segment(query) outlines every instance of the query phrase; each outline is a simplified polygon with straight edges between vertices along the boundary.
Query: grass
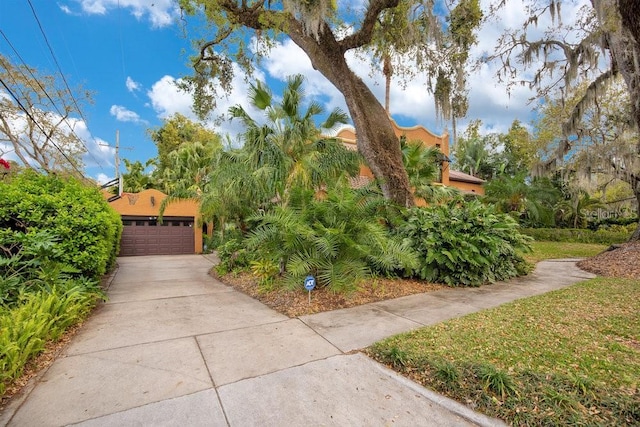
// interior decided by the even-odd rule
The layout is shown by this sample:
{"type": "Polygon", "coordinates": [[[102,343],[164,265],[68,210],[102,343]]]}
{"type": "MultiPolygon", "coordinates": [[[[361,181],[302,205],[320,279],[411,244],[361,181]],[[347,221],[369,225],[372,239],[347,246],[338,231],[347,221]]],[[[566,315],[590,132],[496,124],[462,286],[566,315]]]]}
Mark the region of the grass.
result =
{"type": "Polygon", "coordinates": [[[552,242],[544,241],[535,241],[531,244],[533,251],[522,256],[529,262],[535,263],[545,259],[572,258],[584,258],[594,256],[605,250],[609,246],[601,244],[552,242]]]}
{"type": "MultiPolygon", "coordinates": [[[[475,409],[515,425],[640,425],[640,281],[631,279],[597,278],[554,292],[522,300],[384,340],[368,348],[369,355],[422,384],[468,405],[475,409]]],[[[534,258],[583,256],[604,249],[599,245],[560,245],[535,242],[534,258]]]]}

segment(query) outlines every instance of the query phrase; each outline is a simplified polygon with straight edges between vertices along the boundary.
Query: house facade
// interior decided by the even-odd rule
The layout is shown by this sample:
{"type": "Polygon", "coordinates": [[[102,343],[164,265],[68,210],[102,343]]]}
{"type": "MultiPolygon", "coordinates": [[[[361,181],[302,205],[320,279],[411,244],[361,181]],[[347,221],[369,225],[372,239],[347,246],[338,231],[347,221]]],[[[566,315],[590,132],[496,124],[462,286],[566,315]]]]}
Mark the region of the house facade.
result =
{"type": "Polygon", "coordinates": [[[155,189],[148,189],[138,193],[123,193],[120,197],[110,201],[110,205],[121,215],[123,227],[119,256],[194,254],[203,252],[203,237],[202,228],[198,226],[199,220],[199,206],[195,200],[183,199],[175,201],[167,205],[163,215],[162,221],[159,221],[160,206],[167,195],[155,189]]]}
{"type": "MultiPolygon", "coordinates": [[[[439,149],[445,157],[445,161],[441,162],[440,184],[456,188],[464,192],[484,195],[484,190],[483,186],[484,180],[462,172],[450,170],[448,161],[450,152],[449,143],[449,135],[445,133],[441,135],[437,135],[420,125],[409,127],[405,127],[399,126],[392,118],[391,121],[394,131],[398,138],[404,136],[409,143],[419,142],[426,147],[435,147],[439,149]]],[[[337,132],[336,137],[342,140],[345,146],[351,150],[357,150],[357,138],[354,127],[345,127],[337,132]]],[[[373,173],[366,165],[361,166],[359,179],[360,181],[373,179],[373,173]]]]}

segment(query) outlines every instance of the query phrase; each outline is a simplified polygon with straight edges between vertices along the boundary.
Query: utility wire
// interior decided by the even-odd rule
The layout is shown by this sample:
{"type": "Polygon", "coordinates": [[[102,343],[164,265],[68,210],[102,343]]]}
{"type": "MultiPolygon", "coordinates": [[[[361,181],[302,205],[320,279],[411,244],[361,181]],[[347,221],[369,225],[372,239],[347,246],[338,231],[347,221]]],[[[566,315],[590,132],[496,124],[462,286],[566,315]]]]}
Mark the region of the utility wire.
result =
{"type": "Polygon", "coordinates": [[[83,172],[79,170],[75,162],[71,160],[65,152],[57,145],[53,139],[47,137],[47,133],[44,129],[24,106],[19,99],[7,84],[0,78],[0,84],[6,89],[9,94],[15,101],[19,107],[27,116],[38,128],[42,133],[49,141],[56,148],[75,170],[79,173],[81,177],[85,178],[83,172]]]}
{"type": "MultiPolygon", "coordinates": [[[[61,76],[67,90],[68,91],[73,103],[77,110],[79,115],[88,127],[88,122],[82,111],[79,106],[75,97],[58,62],[52,47],[50,43],[33,5],[31,0],[27,0],[42,35],[47,45],[56,66],[61,76]]],[[[81,140],[85,148],[90,153],[91,153],[89,149],[83,141],[81,140]]],[[[96,161],[101,168],[102,170],[102,166],[96,161]]]]}
{"type": "MultiPolygon", "coordinates": [[[[63,118],[70,130],[81,143],[87,151],[90,156],[100,168],[103,172],[104,170],[102,165],[93,154],[82,139],[77,134],[73,126],[69,123],[68,119],[60,109],[37,77],[32,71],[31,69],[10,41],[2,29],[0,29],[0,33],[27,70],[32,78],[52,104],[55,109],[58,113],[63,118]]],[[[20,72],[28,83],[30,81],[28,77],[20,67],[19,70],[20,72]]],[[[11,74],[8,67],[5,67],[9,75],[11,74]]]]}
{"type": "Polygon", "coordinates": [[[55,64],[70,95],[74,104],[74,105],[84,121],[87,123],[87,121],[83,115],[81,110],[73,94],[62,70],[58,62],[52,47],[47,37],[42,25],[34,8],[32,4],[31,0],[27,0],[37,23],[41,33],[47,45],[55,64]]]}

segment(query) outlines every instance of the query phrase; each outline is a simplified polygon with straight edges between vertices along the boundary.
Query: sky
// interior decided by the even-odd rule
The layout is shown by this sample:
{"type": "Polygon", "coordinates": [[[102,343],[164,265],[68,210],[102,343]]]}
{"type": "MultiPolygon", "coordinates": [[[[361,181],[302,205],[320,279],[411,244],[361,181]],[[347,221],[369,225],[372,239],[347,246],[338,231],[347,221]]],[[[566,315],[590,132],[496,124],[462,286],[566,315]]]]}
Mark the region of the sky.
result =
{"type": "MultiPolygon", "coordinates": [[[[175,80],[190,74],[189,57],[194,51],[189,38],[198,35],[199,24],[192,19],[182,19],[174,0],[0,0],[0,53],[10,58],[14,64],[19,63],[16,51],[27,65],[50,74],[62,72],[70,87],[82,86],[93,93],[93,104],[83,108],[83,113],[75,122],[75,133],[83,139],[90,152],[84,158],[86,175],[102,183],[114,177],[116,133],[119,132],[120,157],[144,162],[158,154],[147,132],[162,125],[162,120],[178,112],[197,121],[191,109],[191,96],[176,89],[175,80]]],[[[517,87],[508,94],[505,85],[498,82],[495,74],[499,64],[485,64],[469,76],[469,111],[466,119],[459,121],[459,128],[463,130],[469,121],[479,119],[483,122],[482,132],[506,132],[515,118],[528,125],[533,118],[533,105],[527,101],[535,94],[525,87],[517,87]]],[[[309,59],[290,41],[285,41],[273,49],[254,76],[274,87],[280,87],[288,75],[300,73],[306,76],[306,92],[309,98],[324,103],[328,112],[335,107],[347,109],[341,94],[319,73],[312,68],[309,59]]],[[[443,133],[449,124],[437,120],[432,97],[428,93],[423,79],[415,78],[404,87],[393,81],[391,93],[391,115],[398,123],[405,126],[421,125],[438,134],[443,133]]],[[[496,41],[504,28],[517,26],[526,18],[521,0],[511,0],[496,19],[483,26],[479,34],[479,43],[472,49],[472,56],[493,51],[496,41]]],[[[373,90],[379,100],[384,100],[384,81],[380,71],[372,74],[369,65],[348,56],[351,67],[373,90]]],[[[246,98],[248,85],[240,75],[235,78],[232,92],[218,103],[218,111],[224,112],[231,106],[239,104],[249,108],[246,98]]],[[[237,123],[224,122],[216,126],[210,122],[204,124],[222,134],[237,135],[240,129],[237,123]]],[[[574,0],[563,12],[569,16],[575,15],[574,0]]],[[[349,2],[355,7],[357,0],[349,2]]],[[[482,0],[484,6],[490,0],[482,0]]]]}

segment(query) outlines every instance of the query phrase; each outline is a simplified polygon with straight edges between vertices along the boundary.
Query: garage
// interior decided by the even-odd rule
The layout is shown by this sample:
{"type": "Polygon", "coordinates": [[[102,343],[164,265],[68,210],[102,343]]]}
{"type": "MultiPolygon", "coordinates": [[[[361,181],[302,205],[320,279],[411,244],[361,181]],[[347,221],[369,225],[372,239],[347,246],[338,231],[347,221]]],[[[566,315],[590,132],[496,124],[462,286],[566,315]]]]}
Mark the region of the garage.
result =
{"type": "Polygon", "coordinates": [[[123,229],[119,256],[158,255],[195,254],[194,243],[194,219],[187,217],[165,217],[161,223],[154,217],[122,217],[123,229]]]}
{"type": "Polygon", "coordinates": [[[110,197],[109,204],[121,215],[123,227],[119,256],[162,255],[195,254],[202,253],[203,243],[202,230],[197,225],[199,221],[199,209],[196,200],[182,199],[174,200],[165,206],[162,222],[158,221],[160,209],[167,195],[155,189],[148,189],[138,193],[123,193],[118,197],[110,197]]]}

